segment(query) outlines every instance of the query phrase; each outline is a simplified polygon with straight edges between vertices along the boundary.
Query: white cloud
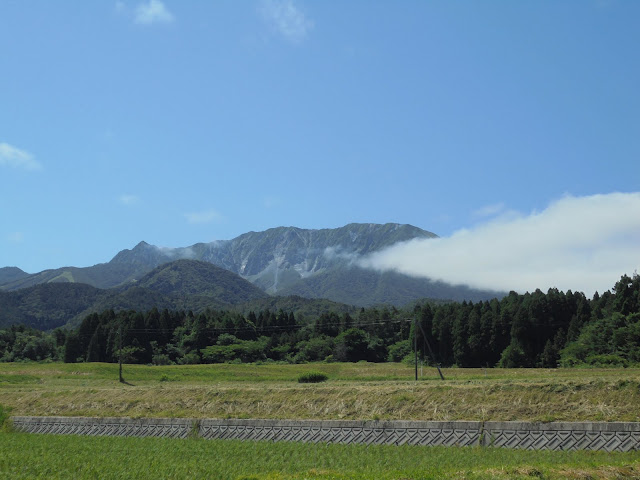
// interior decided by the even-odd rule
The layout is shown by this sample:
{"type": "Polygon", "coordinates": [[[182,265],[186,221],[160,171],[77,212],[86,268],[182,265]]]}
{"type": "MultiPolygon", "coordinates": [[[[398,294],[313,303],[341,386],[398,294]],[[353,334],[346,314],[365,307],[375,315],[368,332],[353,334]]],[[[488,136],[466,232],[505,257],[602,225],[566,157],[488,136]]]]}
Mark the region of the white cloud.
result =
{"type": "Polygon", "coordinates": [[[581,291],[590,296],[596,291],[602,292],[611,288],[623,273],[631,274],[640,267],[640,192],[577,197],[567,196],[549,205],[545,210],[527,215],[515,215],[503,216],[467,230],[461,230],[446,238],[416,240],[396,245],[360,260],[363,266],[383,270],[394,270],[411,275],[431,278],[455,284],[465,284],[473,287],[522,292],[555,287],[561,290],[581,291]]]}
{"type": "Polygon", "coordinates": [[[206,211],[190,213],[183,214],[190,224],[199,224],[210,223],[217,220],[221,219],[223,217],[216,211],[211,209],[206,211]]]}
{"type": "Polygon", "coordinates": [[[28,152],[12,146],[6,143],[0,143],[0,166],[7,166],[15,168],[21,168],[32,171],[42,170],[42,165],[34,159],[33,155],[28,152]]]}
{"type": "Polygon", "coordinates": [[[139,197],[135,195],[129,194],[122,194],[118,199],[121,204],[126,205],[131,205],[135,204],[139,201],[139,197]]]}
{"type": "Polygon", "coordinates": [[[323,253],[323,256],[330,261],[337,260],[345,261],[352,264],[358,260],[358,256],[357,253],[347,251],[340,247],[334,247],[330,246],[325,249],[323,253]]]}
{"type": "Polygon", "coordinates": [[[294,4],[293,0],[263,0],[260,10],[263,17],[273,31],[285,38],[287,40],[296,43],[303,41],[314,26],[314,23],[294,4]]]}
{"type": "Polygon", "coordinates": [[[494,216],[504,211],[505,207],[503,203],[495,203],[497,204],[487,205],[475,211],[473,214],[476,217],[489,217],[494,216]]]}
{"type": "Polygon", "coordinates": [[[135,12],[134,19],[135,23],[146,25],[149,25],[157,23],[171,23],[175,20],[173,15],[160,0],[149,0],[149,2],[140,4],[135,8],[135,12]]]}

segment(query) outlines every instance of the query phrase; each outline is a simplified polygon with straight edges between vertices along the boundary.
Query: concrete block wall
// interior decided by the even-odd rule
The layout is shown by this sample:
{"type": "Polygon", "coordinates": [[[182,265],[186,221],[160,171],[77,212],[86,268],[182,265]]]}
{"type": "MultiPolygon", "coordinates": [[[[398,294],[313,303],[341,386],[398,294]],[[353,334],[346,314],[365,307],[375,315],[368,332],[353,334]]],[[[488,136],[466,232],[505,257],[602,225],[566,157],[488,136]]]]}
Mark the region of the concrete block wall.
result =
{"type": "Polygon", "coordinates": [[[32,433],[128,436],[146,437],[151,436],[179,438],[197,435],[207,439],[230,439],[254,441],[295,441],[313,443],[323,443],[446,446],[476,446],[544,450],[589,450],[622,451],[640,450],[640,423],[559,422],[545,423],[515,422],[473,422],[457,421],[453,422],[383,421],[326,421],[207,419],[109,418],[73,417],[25,417],[12,417],[14,428],[19,431],[32,433]]]}

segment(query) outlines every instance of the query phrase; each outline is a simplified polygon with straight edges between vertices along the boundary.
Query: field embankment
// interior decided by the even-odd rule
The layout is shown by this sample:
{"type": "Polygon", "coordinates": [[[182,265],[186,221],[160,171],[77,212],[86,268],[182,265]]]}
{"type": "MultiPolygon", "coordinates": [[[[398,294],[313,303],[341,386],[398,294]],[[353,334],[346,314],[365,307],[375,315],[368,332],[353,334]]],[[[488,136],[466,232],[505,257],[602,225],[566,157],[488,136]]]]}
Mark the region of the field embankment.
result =
{"type": "Polygon", "coordinates": [[[271,364],[168,366],[125,365],[124,374],[128,384],[118,383],[118,366],[113,364],[0,364],[0,394],[2,401],[16,415],[167,417],[218,418],[404,420],[640,421],[640,369],[444,369],[445,381],[440,380],[432,369],[426,369],[418,382],[413,381],[413,369],[401,364],[346,363],[294,365],[271,364]],[[326,373],[330,381],[320,384],[298,384],[298,376],[311,370],[326,373]]]}

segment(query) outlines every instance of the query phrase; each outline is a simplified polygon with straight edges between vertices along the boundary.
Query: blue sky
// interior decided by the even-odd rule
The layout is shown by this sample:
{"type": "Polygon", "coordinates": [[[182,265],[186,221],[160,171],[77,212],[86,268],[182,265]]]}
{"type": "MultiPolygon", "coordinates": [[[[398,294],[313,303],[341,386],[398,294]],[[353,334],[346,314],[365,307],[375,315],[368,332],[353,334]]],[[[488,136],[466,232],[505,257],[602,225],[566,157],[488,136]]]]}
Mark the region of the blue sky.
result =
{"type": "MultiPolygon", "coordinates": [[[[577,199],[578,212],[592,199],[622,192],[625,219],[616,235],[640,242],[638,194],[640,187],[640,1],[486,1],[328,2],[293,0],[199,2],[166,0],[66,2],[10,1],[0,2],[0,266],[17,266],[29,272],[67,265],[86,266],[105,261],[142,240],[161,246],[185,246],[283,225],[307,228],[335,228],[351,222],[410,223],[447,238],[493,224],[536,216],[566,198],[577,199]]],[[[631,248],[628,274],[640,266],[640,254],[631,248]]]]}

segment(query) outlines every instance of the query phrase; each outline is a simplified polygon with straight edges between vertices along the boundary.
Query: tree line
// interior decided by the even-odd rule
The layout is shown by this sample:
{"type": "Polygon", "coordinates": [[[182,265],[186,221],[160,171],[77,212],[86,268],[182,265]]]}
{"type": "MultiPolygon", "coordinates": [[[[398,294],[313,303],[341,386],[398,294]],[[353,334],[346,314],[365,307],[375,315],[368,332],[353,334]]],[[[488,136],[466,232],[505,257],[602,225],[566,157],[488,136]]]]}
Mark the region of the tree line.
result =
{"type": "Polygon", "coordinates": [[[364,308],[355,314],[329,312],[299,320],[291,312],[264,310],[243,314],[228,310],[206,310],[200,313],[152,309],[144,312],[108,310],[86,316],[77,330],[60,329],[47,333],[21,326],[0,330],[0,361],[41,360],[72,362],[117,362],[122,356],[124,363],[159,364],[179,364],[276,361],[295,363],[318,361],[413,361],[415,343],[419,355],[426,363],[465,367],[547,367],[589,365],[600,366],[612,365],[623,366],[640,364],[640,276],[621,276],[612,291],[587,299],[583,293],[552,289],[523,294],[512,292],[500,300],[454,303],[423,303],[404,309],[389,307],[364,308]]]}

